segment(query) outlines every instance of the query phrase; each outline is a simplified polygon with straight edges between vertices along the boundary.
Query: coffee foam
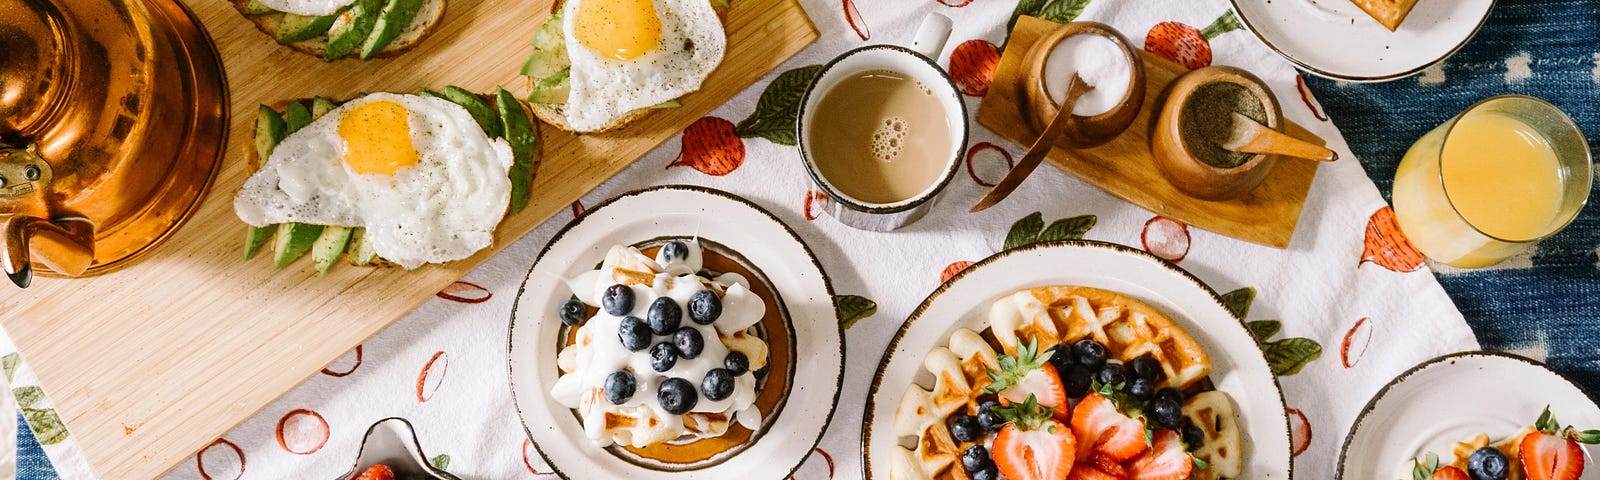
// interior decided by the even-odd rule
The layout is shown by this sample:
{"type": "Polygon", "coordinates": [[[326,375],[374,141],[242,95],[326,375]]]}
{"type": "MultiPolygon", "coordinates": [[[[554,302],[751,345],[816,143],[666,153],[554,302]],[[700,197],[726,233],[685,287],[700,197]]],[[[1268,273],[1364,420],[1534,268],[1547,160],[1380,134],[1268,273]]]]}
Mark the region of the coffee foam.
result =
{"type": "Polygon", "coordinates": [[[890,162],[900,155],[909,134],[909,123],[901,116],[891,116],[883,119],[883,121],[874,132],[871,145],[871,153],[876,160],[883,162],[890,162]]]}

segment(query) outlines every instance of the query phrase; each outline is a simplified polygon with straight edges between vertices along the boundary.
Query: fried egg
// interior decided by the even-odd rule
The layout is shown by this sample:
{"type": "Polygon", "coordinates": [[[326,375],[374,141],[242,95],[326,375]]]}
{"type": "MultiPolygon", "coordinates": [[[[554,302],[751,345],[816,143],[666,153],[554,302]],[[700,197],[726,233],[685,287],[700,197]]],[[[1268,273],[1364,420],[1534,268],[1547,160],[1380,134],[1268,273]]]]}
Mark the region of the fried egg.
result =
{"type": "Polygon", "coordinates": [[[254,227],[289,222],[366,228],[365,236],[379,256],[405,268],[466,258],[492,243],[492,233],[506,212],[510,196],[508,173],[514,155],[504,139],[489,139],[465,108],[443,99],[411,95],[375,93],[346,103],[284,139],[233,200],[238,218],[254,227]]]}
{"type": "Polygon", "coordinates": [[[263,5],[276,11],[308,16],[320,16],[332,14],[342,8],[355,2],[355,0],[257,0],[263,5]]]}
{"type": "Polygon", "coordinates": [[[699,89],[702,82],[722,60],[726,45],[722,24],[707,0],[568,0],[563,7],[562,26],[570,63],[570,93],[564,110],[568,125],[578,131],[598,130],[634,110],[658,105],[699,89]]]}

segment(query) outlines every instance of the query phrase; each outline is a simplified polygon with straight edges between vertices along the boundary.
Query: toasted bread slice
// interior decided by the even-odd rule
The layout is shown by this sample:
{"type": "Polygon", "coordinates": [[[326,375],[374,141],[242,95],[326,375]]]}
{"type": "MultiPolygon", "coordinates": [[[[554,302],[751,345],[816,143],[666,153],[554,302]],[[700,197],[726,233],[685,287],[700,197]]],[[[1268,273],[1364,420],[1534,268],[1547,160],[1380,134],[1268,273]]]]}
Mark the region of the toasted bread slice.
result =
{"type": "MultiPolygon", "coordinates": [[[[384,58],[397,56],[413,48],[431,35],[444,16],[447,0],[425,0],[415,17],[390,44],[373,58],[384,58]]],[[[259,15],[246,13],[250,0],[232,0],[233,8],[248,19],[262,32],[274,39],[278,38],[278,32],[284,14],[277,12],[259,15]]],[[[290,48],[298,52],[322,58],[327,52],[329,39],[325,34],[309,40],[285,44],[290,48]]],[[[359,58],[361,48],[357,48],[340,58],[359,58]]]]}
{"type": "Polygon", "coordinates": [[[1374,19],[1391,31],[1396,31],[1419,0],[1350,0],[1374,19]]]}
{"type": "MultiPolygon", "coordinates": [[[[642,118],[658,108],[654,107],[647,107],[634,110],[616,118],[604,126],[598,129],[580,132],[572,128],[565,120],[565,104],[552,104],[530,103],[529,105],[534,115],[544,123],[567,132],[586,134],[600,133],[618,129],[642,118]]],[[[708,0],[712,5],[718,19],[724,26],[724,35],[726,35],[727,17],[728,11],[731,7],[731,0],[708,0]]],[[[560,12],[566,0],[557,0],[551,7],[551,15],[560,12]]],[[[528,91],[532,92],[538,79],[528,76],[528,91]]]]}

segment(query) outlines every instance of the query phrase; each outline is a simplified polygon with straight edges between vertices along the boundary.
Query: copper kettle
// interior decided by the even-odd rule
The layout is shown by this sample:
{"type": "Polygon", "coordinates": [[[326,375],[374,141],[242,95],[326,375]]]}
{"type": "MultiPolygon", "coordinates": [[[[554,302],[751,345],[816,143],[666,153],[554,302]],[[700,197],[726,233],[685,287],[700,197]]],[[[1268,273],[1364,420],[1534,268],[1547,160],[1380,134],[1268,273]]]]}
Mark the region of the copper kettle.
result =
{"type": "Polygon", "coordinates": [[[27,287],[35,271],[45,275],[78,276],[107,272],[133,262],[169,237],[196,209],[216,173],[227,131],[227,89],[222,65],[212,41],[189,10],[177,0],[0,0],[0,267],[18,287],[27,287]]]}

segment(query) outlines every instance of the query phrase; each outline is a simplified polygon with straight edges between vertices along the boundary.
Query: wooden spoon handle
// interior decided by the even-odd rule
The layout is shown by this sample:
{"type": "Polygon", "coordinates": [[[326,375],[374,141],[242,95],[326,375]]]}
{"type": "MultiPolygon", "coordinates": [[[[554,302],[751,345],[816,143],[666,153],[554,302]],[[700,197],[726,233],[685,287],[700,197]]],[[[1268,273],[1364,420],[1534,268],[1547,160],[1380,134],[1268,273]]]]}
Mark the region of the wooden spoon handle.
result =
{"type": "MultiPolygon", "coordinates": [[[[1258,154],[1273,154],[1320,161],[1333,161],[1338,159],[1337,153],[1325,147],[1311,143],[1270,128],[1257,124],[1255,135],[1247,141],[1242,144],[1229,149],[1240,152],[1258,154]]],[[[1234,121],[1256,123],[1254,120],[1234,111],[1234,121]]]]}
{"type": "Polygon", "coordinates": [[[1043,132],[1030,147],[1026,153],[1001,181],[996,184],[969,212],[976,213],[987,209],[1008,197],[1042,161],[1052,149],[1056,139],[1064,132],[1074,106],[1079,97],[1093,88],[1084,82],[1078,75],[1074,74],[1069,84],[1065,99],[1061,104],[1056,115],[1043,132]]]}

